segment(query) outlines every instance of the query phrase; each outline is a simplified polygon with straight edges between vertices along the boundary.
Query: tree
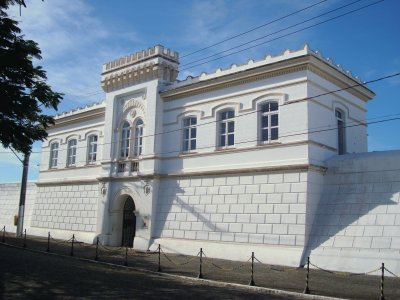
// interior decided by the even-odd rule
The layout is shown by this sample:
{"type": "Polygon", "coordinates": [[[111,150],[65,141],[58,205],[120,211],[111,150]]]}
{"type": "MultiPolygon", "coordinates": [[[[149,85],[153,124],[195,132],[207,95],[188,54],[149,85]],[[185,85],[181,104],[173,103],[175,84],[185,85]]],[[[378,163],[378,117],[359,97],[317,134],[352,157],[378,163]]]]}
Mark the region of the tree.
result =
{"type": "Polygon", "coordinates": [[[47,136],[46,128],[54,123],[53,117],[44,113],[42,108],[52,108],[56,110],[58,105],[62,98],[63,94],[52,91],[51,87],[46,82],[47,77],[45,71],[39,66],[34,66],[33,59],[41,60],[41,52],[37,43],[31,40],[25,40],[18,25],[18,22],[8,17],[7,10],[9,6],[17,4],[25,6],[24,0],[0,0],[0,141],[5,148],[12,148],[27,155],[31,152],[33,142],[40,140],[44,140],[47,136]]]}

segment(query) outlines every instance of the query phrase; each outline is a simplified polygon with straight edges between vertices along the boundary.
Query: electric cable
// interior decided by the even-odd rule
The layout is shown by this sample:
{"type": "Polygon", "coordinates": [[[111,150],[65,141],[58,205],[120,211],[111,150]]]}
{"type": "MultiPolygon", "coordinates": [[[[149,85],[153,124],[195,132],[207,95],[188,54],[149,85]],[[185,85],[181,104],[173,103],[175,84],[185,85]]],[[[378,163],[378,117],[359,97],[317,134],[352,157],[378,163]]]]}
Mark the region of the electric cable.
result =
{"type": "MultiPolygon", "coordinates": [[[[301,101],[305,101],[323,96],[341,91],[343,91],[370,83],[376,82],[387,79],[395,77],[400,75],[400,72],[374,79],[343,88],[308,97],[292,101],[296,102],[301,101]]],[[[160,135],[167,134],[183,130],[185,128],[178,128],[178,129],[147,135],[142,136],[142,138],[155,136],[160,135]]],[[[260,110],[256,110],[249,112],[234,116],[235,119],[251,114],[260,112],[260,110]]],[[[196,127],[204,126],[213,123],[219,122],[219,120],[214,120],[207,122],[196,125],[196,127]]],[[[119,141],[115,141],[108,143],[98,143],[97,146],[103,146],[108,144],[112,144],[119,143],[119,141]]],[[[40,151],[32,151],[31,154],[39,153],[50,152],[50,150],[44,150],[40,151]]],[[[2,151],[0,154],[10,154],[10,152],[2,151]]],[[[85,146],[76,147],[76,149],[81,148],[87,148],[86,144],[85,146]]],[[[181,152],[180,150],[178,151],[172,151],[175,152],[181,152]]],[[[159,154],[164,154],[163,152],[159,154]]],[[[208,146],[207,148],[212,147],[208,146]]],[[[212,146],[215,147],[215,145],[212,146]]],[[[286,105],[288,104],[283,104],[286,105]]],[[[283,105],[278,105],[281,106],[283,105]]]]}
{"type": "Polygon", "coordinates": [[[192,66],[185,68],[179,70],[182,71],[194,68],[194,67],[198,66],[224,58],[235,54],[243,52],[274,41],[281,39],[285,37],[290,36],[303,31],[317,26],[334,20],[345,16],[350,14],[361,10],[384,1],[385,0],[380,0],[370,4],[366,5],[362,7],[358,8],[342,14],[311,25],[305,27],[288,33],[274,38],[257,44],[225,55],[200,63],[192,65],[192,66]]]}
{"type": "Polygon", "coordinates": [[[203,58],[195,60],[194,61],[183,64],[180,66],[182,67],[196,63],[207,59],[230,51],[260,40],[265,39],[265,38],[273,35],[301,25],[313,20],[329,14],[342,9],[346,7],[350,6],[356,3],[365,0],[357,0],[352,2],[334,9],[330,10],[326,12],[313,17],[302,21],[279,30],[273,32],[255,39],[249,41],[230,48],[213,54],[203,58]]]}
{"type": "Polygon", "coordinates": [[[203,51],[211,48],[217,45],[219,45],[228,41],[247,34],[261,28],[265,27],[289,17],[309,9],[323,3],[327,1],[328,0],[323,0],[308,6],[301,9],[285,15],[263,24],[249,29],[245,31],[225,39],[205,47],[186,54],[180,56],[180,58],[184,58],[203,51]]]}

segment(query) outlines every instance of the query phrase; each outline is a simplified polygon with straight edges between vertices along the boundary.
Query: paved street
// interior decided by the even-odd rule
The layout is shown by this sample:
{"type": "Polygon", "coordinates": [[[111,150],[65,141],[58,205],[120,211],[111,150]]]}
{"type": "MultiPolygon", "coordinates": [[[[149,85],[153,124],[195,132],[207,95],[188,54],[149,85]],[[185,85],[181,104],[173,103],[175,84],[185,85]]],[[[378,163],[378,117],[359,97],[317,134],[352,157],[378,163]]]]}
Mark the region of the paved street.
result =
{"type": "MultiPolygon", "coordinates": [[[[223,288],[219,286],[209,286],[196,279],[199,272],[199,257],[171,254],[161,252],[161,265],[163,273],[187,276],[192,279],[185,281],[146,272],[137,272],[138,269],[156,271],[158,266],[158,253],[151,252],[145,253],[128,249],[128,265],[134,269],[107,266],[74,259],[69,256],[71,252],[72,241],[50,240],[50,252],[67,256],[61,257],[45,253],[35,253],[29,250],[47,251],[47,238],[27,236],[26,243],[27,250],[9,247],[0,243],[0,254],[1,278],[3,298],[31,298],[38,294],[53,298],[57,296],[86,297],[116,297],[136,299],[165,299],[176,298],[183,299],[194,296],[204,299],[265,299],[272,296],[244,289],[223,288]]],[[[380,276],[353,275],[348,273],[329,272],[313,269],[309,272],[311,294],[350,299],[380,299],[380,276]]],[[[292,268],[256,263],[254,267],[254,279],[257,286],[278,290],[300,293],[304,290],[306,270],[302,268],[292,268]]],[[[202,271],[205,279],[247,285],[250,280],[250,263],[215,259],[204,257],[202,271]]],[[[125,248],[98,246],[98,261],[122,265],[125,261],[125,248]]],[[[400,299],[400,278],[385,276],[385,300],[400,299]]],[[[91,260],[95,258],[96,246],[75,242],[74,247],[74,256],[91,260]]],[[[16,238],[10,233],[6,233],[5,240],[8,245],[23,246],[23,239],[16,238]]]]}
{"type": "Polygon", "coordinates": [[[247,289],[211,286],[195,280],[183,280],[144,272],[140,272],[129,269],[114,267],[77,260],[65,257],[36,253],[29,251],[0,245],[0,261],[1,269],[0,278],[2,299],[16,299],[77,298],[105,298],[154,299],[280,299],[294,299],[296,298],[273,296],[247,289]]]}

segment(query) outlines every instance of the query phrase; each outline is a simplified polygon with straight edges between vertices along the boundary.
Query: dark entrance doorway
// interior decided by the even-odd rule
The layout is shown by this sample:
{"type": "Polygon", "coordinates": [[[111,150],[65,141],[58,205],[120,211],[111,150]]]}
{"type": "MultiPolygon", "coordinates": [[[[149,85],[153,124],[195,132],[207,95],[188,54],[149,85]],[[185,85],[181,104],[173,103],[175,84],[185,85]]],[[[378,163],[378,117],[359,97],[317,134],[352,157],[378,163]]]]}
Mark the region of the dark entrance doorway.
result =
{"type": "Polygon", "coordinates": [[[123,212],[123,217],[122,238],[122,246],[124,246],[133,247],[133,243],[135,235],[136,227],[136,217],[134,213],[135,209],[135,206],[132,198],[128,197],[125,202],[123,212]]]}

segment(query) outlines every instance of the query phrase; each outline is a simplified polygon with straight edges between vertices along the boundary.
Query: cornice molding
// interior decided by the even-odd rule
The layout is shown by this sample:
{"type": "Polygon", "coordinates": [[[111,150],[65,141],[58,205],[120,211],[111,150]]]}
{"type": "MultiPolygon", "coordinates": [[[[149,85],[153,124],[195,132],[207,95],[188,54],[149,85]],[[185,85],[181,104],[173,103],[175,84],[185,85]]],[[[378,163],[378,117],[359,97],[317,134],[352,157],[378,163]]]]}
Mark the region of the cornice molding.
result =
{"type": "MultiPolygon", "coordinates": [[[[168,101],[216,90],[229,87],[274,77],[306,70],[309,70],[342,88],[359,84],[361,84],[319,58],[311,54],[305,54],[305,55],[281,61],[266,65],[256,67],[236,73],[224,75],[197,82],[161,92],[160,93],[164,101],[168,101]]],[[[365,101],[371,99],[375,94],[364,85],[359,86],[346,91],[365,101]]]]}
{"type": "Polygon", "coordinates": [[[96,178],[92,178],[94,179],[83,179],[71,180],[67,179],[58,181],[39,181],[35,184],[39,187],[50,186],[69,185],[76,184],[82,185],[83,184],[88,184],[99,183],[99,180],[96,178]]]}
{"type": "Polygon", "coordinates": [[[90,120],[101,117],[105,118],[105,107],[100,107],[102,108],[97,108],[93,110],[86,111],[68,116],[55,119],[55,124],[51,126],[48,128],[49,130],[54,129],[68,125],[81,122],[83,121],[90,120]]]}
{"type": "Polygon", "coordinates": [[[296,165],[291,165],[275,166],[252,168],[242,168],[204,171],[184,172],[165,174],[150,174],[134,176],[118,177],[114,176],[102,177],[98,177],[97,180],[101,182],[109,182],[128,181],[144,179],[159,179],[172,178],[209,176],[232,175],[242,174],[257,173],[268,172],[291,171],[313,171],[325,174],[327,168],[323,166],[311,164],[300,164],[296,165]]]}

